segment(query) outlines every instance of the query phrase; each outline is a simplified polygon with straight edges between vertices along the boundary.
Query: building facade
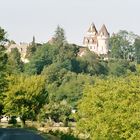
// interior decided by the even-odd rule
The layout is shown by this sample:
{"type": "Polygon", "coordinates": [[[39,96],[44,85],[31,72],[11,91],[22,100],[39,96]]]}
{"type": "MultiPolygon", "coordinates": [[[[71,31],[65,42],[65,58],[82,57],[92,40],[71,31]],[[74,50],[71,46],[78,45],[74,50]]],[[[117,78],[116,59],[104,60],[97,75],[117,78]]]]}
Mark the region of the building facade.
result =
{"type": "Polygon", "coordinates": [[[29,61],[30,60],[26,59],[27,48],[28,48],[30,44],[26,43],[22,43],[18,44],[11,44],[6,47],[7,49],[7,53],[10,53],[12,49],[17,48],[19,52],[21,55],[21,59],[24,63],[28,63],[29,61]]]}
{"type": "Polygon", "coordinates": [[[90,27],[86,33],[83,40],[83,46],[88,48],[91,51],[99,55],[107,55],[109,51],[109,38],[110,36],[108,31],[107,30],[106,26],[103,24],[100,30],[98,32],[94,24],[92,23],[90,27]]]}

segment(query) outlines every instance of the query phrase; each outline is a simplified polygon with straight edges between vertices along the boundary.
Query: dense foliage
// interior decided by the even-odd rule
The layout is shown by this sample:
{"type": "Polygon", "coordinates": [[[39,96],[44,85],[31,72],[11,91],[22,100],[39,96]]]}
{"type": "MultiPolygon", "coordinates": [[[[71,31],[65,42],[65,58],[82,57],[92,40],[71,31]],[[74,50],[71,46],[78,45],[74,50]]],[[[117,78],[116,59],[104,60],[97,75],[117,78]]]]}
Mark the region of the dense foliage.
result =
{"type": "Polygon", "coordinates": [[[140,85],[140,81],[139,76],[132,75],[127,77],[113,79],[115,78],[108,78],[105,80],[97,80],[94,86],[87,86],[84,91],[84,95],[78,107],[78,127],[80,132],[84,133],[89,136],[90,139],[102,139],[106,140],[115,139],[122,140],[127,139],[125,140],[131,139],[135,140],[139,139],[140,135],[140,123],[139,119],[140,111],[139,109],[140,105],[139,99],[140,101],[140,91],[139,87],[140,85]]]}
{"type": "MultiPolygon", "coordinates": [[[[108,59],[103,59],[103,56],[99,56],[87,50],[84,56],[80,57],[78,54],[80,46],[73,44],[69,44],[66,39],[64,29],[58,26],[52,39],[52,40],[47,43],[41,44],[37,44],[34,37],[27,50],[26,58],[29,58],[29,63],[24,64],[21,60],[21,55],[17,49],[12,49],[10,53],[7,53],[4,45],[7,40],[5,31],[0,27],[0,114],[9,115],[11,118],[20,117],[24,126],[26,120],[36,120],[42,122],[47,122],[52,124],[55,122],[59,123],[59,122],[63,123],[63,126],[69,126],[70,122],[77,122],[77,129],[80,134],[83,134],[84,138],[99,140],[97,139],[106,140],[114,139],[118,140],[133,139],[137,140],[139,138],[140,128],[139,118],[140,112],[139,113],[140,102],[139,90],[140,84],[139,78],[140,72],[140,38],[131,32],[123,31],[125,30],[120,31],[116,34],[111,36],[110,41],[110,50],[108,59]]],[[[13,43],[13,41],[9,41],[9,43],[13,43]]]]}
{"type": "Polygon", "coordinates": [[[13,48],[15,49],[12,49],[10,54],[8,54],[8,63],[7,61],[8,67],[7,65],[8,69],[8,73],[19,74],[17,73],[23,72],[23,69],[24,65],[22,61],[21,60],[21,56],[17,48],[13,48]]]}
{"type": "Polygon", "coordinates": [[[0,26],[0,115],[2,114],[3,104],[3,97],[4,99],[3,93],[6,91],[8,83],[7,82],[6,75],[7,77],[7,54],[5,52],[4,44],[6,40],[6,33],[0,26]]]}
{"type": "Polygon", "coordinates": [[[18,76],[13,76],[9,77],[9,80],[10,82],[8,91],[5,93],[4,106],[4,111],[7,115],[18,116],[20,117],[23,122],[23,126],[24,125],[26,120],[29,119],[33,120],[36,119],[37,115],[38,115],[39,111],[47,101],[47,92],[45,86],[44,78],[40,76],[31,76],[29,77],[22,75],[21,76],[17,75],[18,76]]]}

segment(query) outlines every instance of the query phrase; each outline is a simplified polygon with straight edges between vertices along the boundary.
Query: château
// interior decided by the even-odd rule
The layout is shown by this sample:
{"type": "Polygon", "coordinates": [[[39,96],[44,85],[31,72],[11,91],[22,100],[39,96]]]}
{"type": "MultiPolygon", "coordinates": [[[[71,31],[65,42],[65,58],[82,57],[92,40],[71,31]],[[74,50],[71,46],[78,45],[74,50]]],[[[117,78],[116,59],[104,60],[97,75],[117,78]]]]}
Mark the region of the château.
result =
{"type": "Polygon", "coordinates": [[[98,31],[97,32],[96,26],[92,23],[85,35],[83,41],[83,46],[87,48],[91,51],[97,54],[98,55],[103,55],[107,56],[109,51],[109,39],[110,35],[105,25],[103,24],[100,30],[98,31]]]}

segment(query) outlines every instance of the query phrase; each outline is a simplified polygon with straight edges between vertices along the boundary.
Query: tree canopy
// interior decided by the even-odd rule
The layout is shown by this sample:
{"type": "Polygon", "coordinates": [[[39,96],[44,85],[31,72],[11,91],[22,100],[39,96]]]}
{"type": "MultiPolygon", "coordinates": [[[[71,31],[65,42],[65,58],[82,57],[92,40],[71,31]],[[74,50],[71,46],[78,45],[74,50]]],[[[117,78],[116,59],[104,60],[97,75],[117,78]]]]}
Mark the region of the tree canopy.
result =
{"type": "Polygon", "coordinates": [[[122,140],[126,139],[138,140],[140,136],[140,123],[139,119],[140,111],[139,109],[140,105],[139,99],[140,101],[140,91],[139,87],[140,85],[140,81],[139,76],[132,75],[124,78],[109,78],[105,80],[98,80],[96,81],[94,86],[87,86],[84,91],[84,95],[79,104],[78,111],[78,127],[79,131],[83,133],[91,139],[115,139],[122,140]]]}
{"type": "Polygon", "coordinates": [[[134,42],[135,40],[138,36],[133,33],[134,32],[129,32],[125,30],[121,30],[117,33],[112,35],[110,39],[111,55],[112,58],[121,59],[132,60],[130,61],[134,60],[135,54],[134,42]]]}
{"type": "Polygon", "coordinates": [[[63,28],[62,28],[58,25],[55,31],[54,38],[54,42],[57,46],[62,47],[64,44],[65,46],[66,41],[67,43],[66,39],[65,32],[63,28]]]}
{"type": "Polygon", "coordinates": [[[37,115],[38,114],[40,110],[47,101],[47,95],[48,97],[47,91],[45,85],[44,78],[41,76],[30,76],[30,77],[22,75],[21,76],[17,75],[18,76],[13,76],[9,77],[10,84],[8,88],[8,90],[5,94],[4,103],[4,111],[7,115],[20,117],[23,122],[23,126],[24,125],[26,120],[28,119],[32,120],[36,119],[37,115]]]}

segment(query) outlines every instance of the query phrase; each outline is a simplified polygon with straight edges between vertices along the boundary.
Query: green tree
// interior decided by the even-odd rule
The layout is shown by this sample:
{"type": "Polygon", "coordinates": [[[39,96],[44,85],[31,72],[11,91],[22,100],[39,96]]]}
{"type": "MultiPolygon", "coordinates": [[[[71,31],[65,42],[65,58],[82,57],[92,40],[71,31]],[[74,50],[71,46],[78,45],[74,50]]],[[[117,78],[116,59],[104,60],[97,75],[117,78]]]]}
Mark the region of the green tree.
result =
{"type": "Polygon", "coordinates": [[[110,39],[111,53],[111,57],[116,59],[120,59],[133,60],[134,58],[134,47],[133,45],[134,41],[137,36],[136,34],[135,36],[135,34],[131,32],[127,32],[126,30],[120,30],[117,34],[113,35],[110,39]]]}
{"type": "Polygon", "coordinates": [[[76,59],[77,55],[77,54],[79,50],[78,46],[77,46],[73,44],[68,44],[68,43],[64,45],[59,48],[59,51],[57,57],[57,62],[62,63],[63,67],[69,70],[70,70],[74,69],[72,67],[72,62],[76,59]]]}
{"type": "Polygon", "coordinates": [[[45,107],[46,112],[45,114],[47,119],[50,119],[54,121],[55,122],[63,122],[66,127],[68,124],[68,120],[70,116],[71,112],[71,108],[69,104],[68,105],[66,101],[61,101],[63,102],[52,102],[47,105],[46,108],[45,107]]]}
{"type": "Polygon", "coordinates": [[[6,77],[7,75],[7,54],[6,54],[4,46],[3,46],[6,40],[7,40],[6,38],[6,34],[5,30],[0,27],[0,115],[2,114],[3,104],[3,98],[4,98],[3,94],[7,88],[7,83],[8,85],[6,77]]]}
{"type": "Polygon", "coordinates": [[[30,58],[36,51],[37,49],[37,45],[35,41],[35,37],[33,35],[33,39],[31,43],[27,49],[26,56],[26,58],[30,58]]]}
{"type": "Polygon", "coordinates": [[[136,61],[139,65],[140,63],[140,38],[136,38],[138,39],[135,39],[134,45],[135,49],[135,53],[136,61]]]}
{"type": "Polygon", "coordinates": [[[43,77],[41,76],[24,76],[16,75],[18,76],[13,76],[9,77],[9,80],[10,82],[8,90],[5,95],[4,104],[4,111],[7,115],[20,117],[22,124],[23,128],[25,125],[25,121],[28,119],[32,120],[36,119],[37,115],[39,114],[40,110],[47,101],[47,97],[48,95],[45,86],[45,81],[43,77]]]}
{"type": "Polygon", "coordinates": [[[0,95],[5,89],[5,87],[7,82],[5,81],[7,81],[6,79],[6,75],[7,65],[6,67],[7,61],[7,54],[5,52],[5,48],[2,46],[0,46],[0,95]]]}
{"type": "Polygon", "coordinates": [[[23,72],[23,62],[21,60],[21,56],[17,48],[13,48],[9,54],[8,55],[8,65],[9,73],[13,73],[16,74],[22,72],[23,72]]]}
{"type": "Polygon", "coordinates": [[[65,45],[67,41],[66,40],[64,29],[62,28],[58,25],[55,32],[54,38],[54,42],[56,45],[60,47],[64,45],[64,43],[65,45]]]}
{"type": "Polygon", "coordinates": [[[81,59],[81,57],[77,59],[78,63],[77,66],[79,67],[77,68],[79,72],[89,73],[91,75],[102,75],[100,74],[106,75],[108,74],[108,70],[107,63],[103,61],[100,62],[98,56],[95,54],[89,51],[87,51],[86,55],[84,55],[81,59]]]}
{"type": "Polygon", "coordinates": [[[140,85],[140,81],[139,76],[131,75],[125,78],[111,78],[104,80],[96,80],[96,82],[94,86],[87,86],[84,91],[84,95],[82,100],[80,101],[77,114],[78,126],[77,126],[79,131],[89,137],[89,139],[93,139],[98,140],[98,139],[111,140],[129,140],[127,139],[135,140],[139,140],[140,134],[140,123],[139,119],[140,111],[139,106],[140,108],[140,91],[139,87],[140,85]]]}
{"type": "Polygon", "coordinates": [[[0,44],[2,47],[5,43],[6,42],[9,40],[6,38],[6,34],[5,30],[0,27],[0,44]]]}
{"type": "Polygon", "coordinates": [[[66,75],[68,71],[64,68],[62,66],[60,63],[54,63],[50,65],[49,66],[44,68],[42,72],[42,74],[45,78],[46,80],[46,84],[57,84],[55,85],[60,86],[62,84],[64,76],[66,75]]]}
{"type": "Polygon", "coordinates": [[[42,71],[45,65],[46,66],[47,66],[53,63],[53,61],[57,60],[56,59],[56,56],[58,53],[57,47],[53,45],[48,44],[44,44],[44,45],[37,49],[37,50],[34,55],[30,58],[30,62],[25,65],[25,72],[29,74],[40,74],[42,71]]]}
{"type": "Polygon", "coordinates": [[[63,79],[63,81],[62,85],[58,88],[56,92],[54,92],[54,96],[53,97],[56,101],[57,102],[65,100],[72,108],[76,108],[77,106],[78,101],[80,100],[83,94],[83,92],[82,94],[83,89],[87,83],[92,84],[94,83],[93,77],[87,75],[79,74],[78,75],[70,73],[67,73],[63,79]]]}
{"type": "Polygon", "coordinates": [[[128,62],[124,60],[115,60],[117,61],[113,60],[108,62],[109,72],[110,75],[118,76],[122,76],[126,74],[127,74],[128,70],[132,71],[131,70],[130,67],[129,62],[128,62]]]}

